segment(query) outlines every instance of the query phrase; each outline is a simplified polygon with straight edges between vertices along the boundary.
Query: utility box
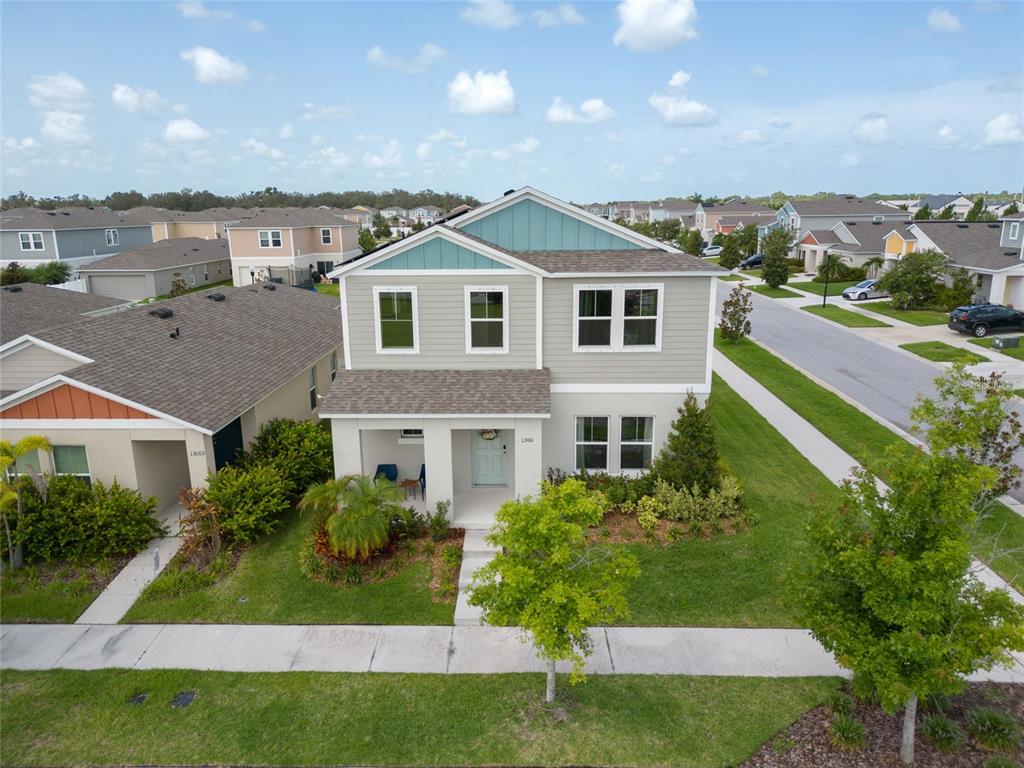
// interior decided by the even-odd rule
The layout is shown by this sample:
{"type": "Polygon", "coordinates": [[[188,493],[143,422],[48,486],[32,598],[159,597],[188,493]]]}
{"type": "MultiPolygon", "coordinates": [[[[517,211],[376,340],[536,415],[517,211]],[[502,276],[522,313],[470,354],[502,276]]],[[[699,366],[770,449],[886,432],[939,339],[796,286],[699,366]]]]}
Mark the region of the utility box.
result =
{"type": "Polygon", "coordinates": [[[1018,336],[998,337],[993,340],[993,348],[998,350],[1019,348],[1020,344],[1020,337],[1018,336]]]}

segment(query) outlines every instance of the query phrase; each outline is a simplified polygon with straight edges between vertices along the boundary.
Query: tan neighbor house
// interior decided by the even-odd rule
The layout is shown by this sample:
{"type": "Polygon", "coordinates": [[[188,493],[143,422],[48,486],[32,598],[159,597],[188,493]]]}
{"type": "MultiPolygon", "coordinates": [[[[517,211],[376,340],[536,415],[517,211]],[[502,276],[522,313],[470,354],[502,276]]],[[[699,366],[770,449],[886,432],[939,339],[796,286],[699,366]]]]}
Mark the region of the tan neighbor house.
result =
{"type": "Polygon", "coordinates": [[[253,215],[254,209],[235,207],[210,208],[203,211],[179,211],[146,206],[130,209],[126,213],[134,219],[151,225],[153,242],[176,238],[197,237],[207,239],[218,239],[226,237],[226,231],[229,226],[253,215]]]}

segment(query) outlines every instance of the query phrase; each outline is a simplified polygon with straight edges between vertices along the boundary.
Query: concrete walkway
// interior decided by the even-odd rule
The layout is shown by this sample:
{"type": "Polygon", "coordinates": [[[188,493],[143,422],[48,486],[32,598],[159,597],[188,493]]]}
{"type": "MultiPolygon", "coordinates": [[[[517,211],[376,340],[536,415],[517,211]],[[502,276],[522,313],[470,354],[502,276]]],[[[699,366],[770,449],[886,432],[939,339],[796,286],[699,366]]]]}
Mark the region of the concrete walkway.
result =
{"type": "Polygon", "coordinates": [[[467,529],[463,543],[463,557],[459,576],[458,593],[453,623],[457,626],[479,626],[481,622],[482,609],[468,604],[468,588],[477,570],[491,561],[498,548],[485,541],[490,529],[467,529]]]}

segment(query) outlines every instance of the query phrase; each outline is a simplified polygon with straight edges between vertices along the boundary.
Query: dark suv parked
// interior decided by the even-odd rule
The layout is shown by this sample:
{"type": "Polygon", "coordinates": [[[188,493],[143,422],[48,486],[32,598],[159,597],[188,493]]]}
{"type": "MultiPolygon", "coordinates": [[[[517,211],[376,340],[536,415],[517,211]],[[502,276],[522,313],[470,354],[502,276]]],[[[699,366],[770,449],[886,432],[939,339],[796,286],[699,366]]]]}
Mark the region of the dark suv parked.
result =
{"type": "Polygon", "coordinates": [[[980,338],[985,336],[991,331],[1001,331],[1024,330],[1024,312],[1000,305],[994,304],[981,304],[957,307],[950,313],[947,325],[952,329],[962,333],[968,333],[980,338]]]}

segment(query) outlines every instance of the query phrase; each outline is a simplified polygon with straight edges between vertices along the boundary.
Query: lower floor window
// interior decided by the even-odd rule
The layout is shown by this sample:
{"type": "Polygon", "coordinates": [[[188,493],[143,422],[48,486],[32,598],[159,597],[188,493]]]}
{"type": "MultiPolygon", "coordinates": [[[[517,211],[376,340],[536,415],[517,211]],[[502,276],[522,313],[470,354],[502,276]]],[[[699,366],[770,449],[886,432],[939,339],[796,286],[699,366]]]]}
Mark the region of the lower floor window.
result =
{"type": "Polygon", "coordinates": [[[55,474],[80,476],[87,481],[91,480],[86,450],[84,446],[66,445],[54,445],[52,452],[53,465],[55,474]]]}
{"type": "Polygon", "coordinates": [[[576,468],[606,470],[608,465],[608,417],[581,416],[576,418],[576,468]]]}
{"type": "Polygon", "coordinates": [[[620,452],[620,467],[624,470],[637,470],[649,468],[652,460],[653,440],[653,417],[622,416],[621,421],[620,452]]]}
{"type": "Polygon", "coordinates": [[[17,476],[34,473],[37,476],[42,474],[42,471],[38,451],[30,451],[19,456],[15,462],[6,468],[6,474],[10,480],[17,476]]]}

